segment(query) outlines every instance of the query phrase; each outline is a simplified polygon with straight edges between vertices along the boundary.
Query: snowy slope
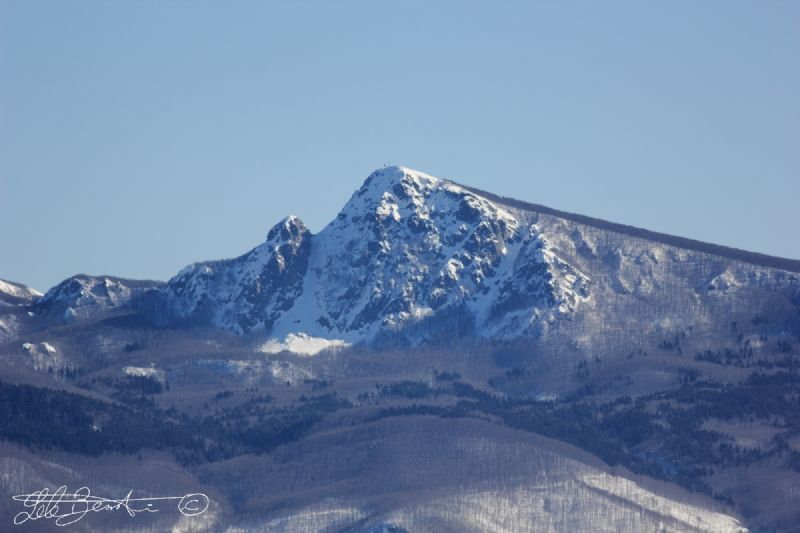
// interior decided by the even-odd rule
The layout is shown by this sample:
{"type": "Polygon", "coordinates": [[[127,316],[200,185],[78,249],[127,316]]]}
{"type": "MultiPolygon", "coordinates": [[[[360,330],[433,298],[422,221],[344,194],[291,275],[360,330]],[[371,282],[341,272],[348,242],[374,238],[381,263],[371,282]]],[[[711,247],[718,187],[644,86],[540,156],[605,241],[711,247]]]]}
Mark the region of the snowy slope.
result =
{"type": "Polygon", "coordinates": [[[0,306],[5,305],[9,306],[16,305],[30,305],[43,295],[37,291],[24,285],[7,281],[0,279],[0,306]]]}

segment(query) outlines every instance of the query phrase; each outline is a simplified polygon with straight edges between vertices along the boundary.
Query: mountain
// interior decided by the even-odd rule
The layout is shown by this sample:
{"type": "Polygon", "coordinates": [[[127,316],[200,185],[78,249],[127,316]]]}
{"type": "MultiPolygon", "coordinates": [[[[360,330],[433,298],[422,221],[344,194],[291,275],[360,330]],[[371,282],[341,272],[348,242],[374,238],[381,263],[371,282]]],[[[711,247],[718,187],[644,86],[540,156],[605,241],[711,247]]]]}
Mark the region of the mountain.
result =
{"type": "MultiPolygon", "coordinates": [[[[800,516],[800,263],[634,228],[498,196],[402,167],[386,167],[372,173],[325,229],[313,234],[297,216],[286,217],[267,232],[265,241],[240,257],[192,264],[165,282],[128,280],[107,276],[75,275],[41,295],[17,284],[0,283],[0,447],[0,500],[40,483],[82,485],[102,478],[107,487],[126,492],[132,479],[156,497],[164,490],[208,491],[214,504],[201,521],[163,515],[136,523],[139,530],[512,531],[567,530],[792,531],[800,516]]],[[[117,522],[86,522],[85,529],[125,529],[133,526],[121,517],[117,522]]],[[[0,508],[0,523],[11,512],[0,508]]]]}
{"type": "Polygon", "coordinates": [[[49,290],[35,302],[34,308],[37,313],[62,321],[69,321],[100,317],[110,313],[124,311],[130,309],[135,299],[149,290],[155,289],[161,286],[161,282],[134,280],[130,280],[109,276],[94,276],[79,274],[65,280],[49,290]]]}
{"type": "Polygon", "coordinates": [[[589,278],[554,254],[529,216],[517,214],[453,183],[400,167],[388,167],[372,174],[332,222],[317,235],[312,235],[298,217],[288,217],[269,231],[266,242],[237,259],[193,264],[168,282],[162,294],[163,307],[170,310],[165,322],[209,325],[240,333],[258,330],[281,337],[295,333],[360,342],[399,332],[417,331],[414,339],[474,329],[479,336],[510,337],[534,334],[537,327],[532,317],[568,314],[589,295],[589,278]]]}
{"type": "Polygon", "coordinates": [[[0,280],[0,305],[12,306],[23,305],[30,305],[43,295],[36,290],[21,284],[2,280],[0,280]]]}
{"type": "Polygon", "coordinates": [[[3,280],[0,280],[0,342],[8,338],[13,338],[16,334],[20,319],[20,315],[24,315],[23,310],[26,310],[43,295],[39,292],[27,286],[21,284],[3,280]]]}
{"type": "MultiPolygon", "coordinates": [[[[467,338],[498,340],[536,339],[560,352],[605,352],[618,348],[614,342],[635,323],[636,336],[648,341],[691,328],[694,336],[711,338],[728,329],[730,320],[743,323],[778,315],[788,321],[786,334],[797,332],[800,262],[769,257],[640,230],[494,196],[402,167],[386,167],[371,174],[338,214],[319,234],[312,234],[298,217],[289,216],[270,229],[265,242],[238,258],[192,264],[164,284],[76,276],[51,289],[34,307],[72,319],[121,308],[132,308],[161,327],[215,327],[238,334],[253,333],[282,342],[292,334],[339,344],[417,344],[467,338]]],[[[772,332],[778,334],[785,325],[776,325],[772,332]]]]}
{"type": "Polygon", "coordinates": [[[277,319],[292,307],[303,290],[304,279],[307,272],[311,246],[311,233],[297,217],[288,217],[269,231],[265,242],[241,257],[232,260],[212,261],[194,264],[184,269],[168,282],[162,291],[153,295],[155,308],[164,310],[158,320],[163,324],[210,325],[241,333],[257,328],[270,330],[277,319]]]}

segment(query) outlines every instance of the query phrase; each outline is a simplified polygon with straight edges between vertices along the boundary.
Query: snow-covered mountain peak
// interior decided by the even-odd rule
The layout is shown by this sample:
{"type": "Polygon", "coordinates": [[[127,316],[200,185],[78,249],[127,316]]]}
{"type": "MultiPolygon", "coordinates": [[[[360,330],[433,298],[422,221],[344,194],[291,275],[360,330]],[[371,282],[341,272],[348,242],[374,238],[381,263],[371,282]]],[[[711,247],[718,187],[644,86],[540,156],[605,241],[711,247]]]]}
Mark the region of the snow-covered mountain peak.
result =
{"type": "Polygon", "coordinates": [[[112,303],[125,296],[129,290],[127,286],[118,279],[107,276],[92,276],[80,274],[68,279],[50,289],[40,300],[40,304],[59,301],[65,302],[78,299],[107,300],[112,303]]]}
{"type": "Polygon", "coordinates": [[[21,284],[7,281],[0,279],[0,305],[4,304],[9,305],[29,305],[42,296],[42,294],[34,289],[21,284]]]}
{"type": "Polygon", "coordinates": [[[284,218],[269,231],[265,242],[236,259],[198,263],[186,268],[169,281],[156,308],[166,310],[161,321],[214,326],[241,333],[260,329],[277,338],[302,334],[318,338],[358,342],[386,335],[404,334],[414,342],[441,329],[468,328],[464,335],[516,336],[530,333],[536,320],[545,312],[568,313],[588,294],[588,279],[550,251],[529,216],[514,211],[454,183],[403,167],[386,167],[371,173],[334,220],[315,236],[296,215],[284,218]]]}
{"type": "MultiPolygon", "coordinates": [[[[352,343],[399,335],[413,342],[449,335],[518,337],[535,333],[541,318],[572,312],[588,296],[589,278],[555,254],[539,230],[534,215],[505,206],[457,184],[404,167],[386,167],[371,173],[333,221],[314,236],[298,216],[286,216],[268,231],[265,241],[238,258],[196,263],[182,270],[166,284],[136,298],[140,311],[162,325],[197,325],[218,327],[238,333],[261,331],[278,338],[297,335],[352,343]]],[[[81,317],[102,310],[130,305],[136,295],[129,283],[118,280],[77,276],[61,283],[41,299],[62,314],[81,317]]]]}
{"type": "Polygon", "coordinates": [[[289,215],[271,228],[267,234],[267,242],[273,244],[294,243],[298,242],[309,234],[309,230],[300,218],[294,215],[289,215]]]}
{"type": "Polygon", "coordinates": [[[244,332],[253,329],[269,329],[276,318],[284,311],[292,306],[296,297],[300,294],[310,255],[311,233],[297,216],[288,216],[269,230],[266,241],[249,252],[235,259],[197,263],[186,268],[169,281],[165,289],[162,307],[166,309],[166,316],[161,320],[213,325],[238,332],[244,332]]]}
{"type": "MultiPolygon", "coordinates": [[[[573,304],[562,306],[561,294],[569,284],[552,280],[565,272],[572,273],[569,266],[560,264],[551,272],[557,258],[544,255],[545,245],[528,219],[514,215],[506,208],[451,182],[403,167],[386,167],[372,173],[346,204],[337,217],[314,240],[308,278],[302,295],[295,306],[276,321],[274,333],[280,335],[303,332],[322,337],[360,340],[419,326],[450,317],[466,325],[474,320],[481,330],[494,333],[507,328],[503,318],[507,312],[521,313],[526,309],[550,307],[556,302],[566,310],[572,309],[577,299],[572,297],[573,304]],[[521,282],[512,278],[523,262],[534,262],[523,269],[533,278],[521,282]],[[511,294],[521,283],[525,295],[510,302],[511,294]],[[491,321],[491,328],[483,329],[491,321]]],[[[530,327],[528,322],[514,318],[515,334],[530,327]]],[[[584,279],[576,273],[571,280],[584,279]]]]}
{"type": "Polygon", "coordinates": [[[412,184],[419,187],[431,186],[443,180],[425,173],[402,166],[387,166],[376,170],[367,177],[362,186],[356,193],[357,195],[360,191],[373,189],[384,190],[390,189],[400,183],[412,184]]]}
{"type": "Polygon", "coordinates": [[[162,283],[150,281],[131,280],[109,276],[95,276],[79,274],[65,280],[52,288],[36,301],[35,305],[38,311],[44,312],[55,319],[64,320],[82,319],[108,311],[128,307],[134,298],[148,290],[159,287],[162,283]]]}
{"type": "Polygon", "coordinates": [[[413,229],[424,225],[421,221],[453,214],[463,222],[471,222],[483,217],[500,219],[510,226],[515,226],[515,219],[505,210],[486,199],[456,184],[406,167],[391,166],[374,171],[353,195],[337,217],[338,221],[360,222],[373,219],[383,222],[388,220],[399,222],[404,219],[413,229]]]}

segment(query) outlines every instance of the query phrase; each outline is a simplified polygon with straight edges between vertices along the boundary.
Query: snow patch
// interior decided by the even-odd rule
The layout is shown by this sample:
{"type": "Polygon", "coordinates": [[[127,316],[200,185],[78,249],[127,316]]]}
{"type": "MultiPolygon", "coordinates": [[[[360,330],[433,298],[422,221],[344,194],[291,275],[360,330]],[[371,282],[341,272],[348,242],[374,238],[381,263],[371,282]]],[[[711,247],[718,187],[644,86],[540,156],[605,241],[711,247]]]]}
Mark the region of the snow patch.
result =
{"type": "Polygon", "coordinates": [[[69,365],[63,354],[59,352],[56,347],[47,342],[34,343],[26,342],[22,344],[22,348],[29,357],[29,361],[33,366],[34,370],[41,371],[48,371],[53,372],[68,369],[69,365]]]}
{"type": "Polygon", "coordinates": [[[53,354],[57,351],[55,347],[49,343],[47,342],[42,342],[41,345],[48,353],[53,354]]]}
{"type": "Polygon", "coordinates": [[[55,354],[57,350],[53,345],[47,342],[43,342],[35,344],[27,342],[22,344],[22,348],[27,352],[32,354],[37,353],[55,354]]]}
{"type": "Polygon", "coordinates": [[[165,378],[164,371],[162,370],[151,367],[144,367],[124,366],[123,371],[127,376],[151,378],[163,382],[165,378]]]}
{"type": "Polygon", "coordinates": [[[326,349],[338,349],[345,348],[352,345],[344,340],[336,339],[329,339],[318,337],[312,337],[304,333],[292,334],[287,335],[282,341],[277,339],[270,339],[260,347],[259,351],[268,354],[275,354],[286,351],[301,355],[309,356],[314,355],[326,349]]]}

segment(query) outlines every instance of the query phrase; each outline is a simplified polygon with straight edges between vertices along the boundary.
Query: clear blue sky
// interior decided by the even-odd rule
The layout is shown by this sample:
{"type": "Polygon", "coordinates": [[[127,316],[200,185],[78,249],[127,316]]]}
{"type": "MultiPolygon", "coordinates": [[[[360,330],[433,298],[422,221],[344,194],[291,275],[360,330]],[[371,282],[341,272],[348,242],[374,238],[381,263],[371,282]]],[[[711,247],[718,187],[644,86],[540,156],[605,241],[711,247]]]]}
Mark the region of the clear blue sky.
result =
{"type": "Polygon", "coordinates": [[[330,220],[372,170],[386,164],[400,164],[505,195],[565,210],[769,254],[800,258],[800,3],[791,1],[551,2],[304,2],[40,1],[0,1],[0,277],[26,283],[42,290],[77,272],[164,280],[192,261],[235,256],[262,242],[268,229],[286,214],[297,214],[316,232],[330,220]]]}

